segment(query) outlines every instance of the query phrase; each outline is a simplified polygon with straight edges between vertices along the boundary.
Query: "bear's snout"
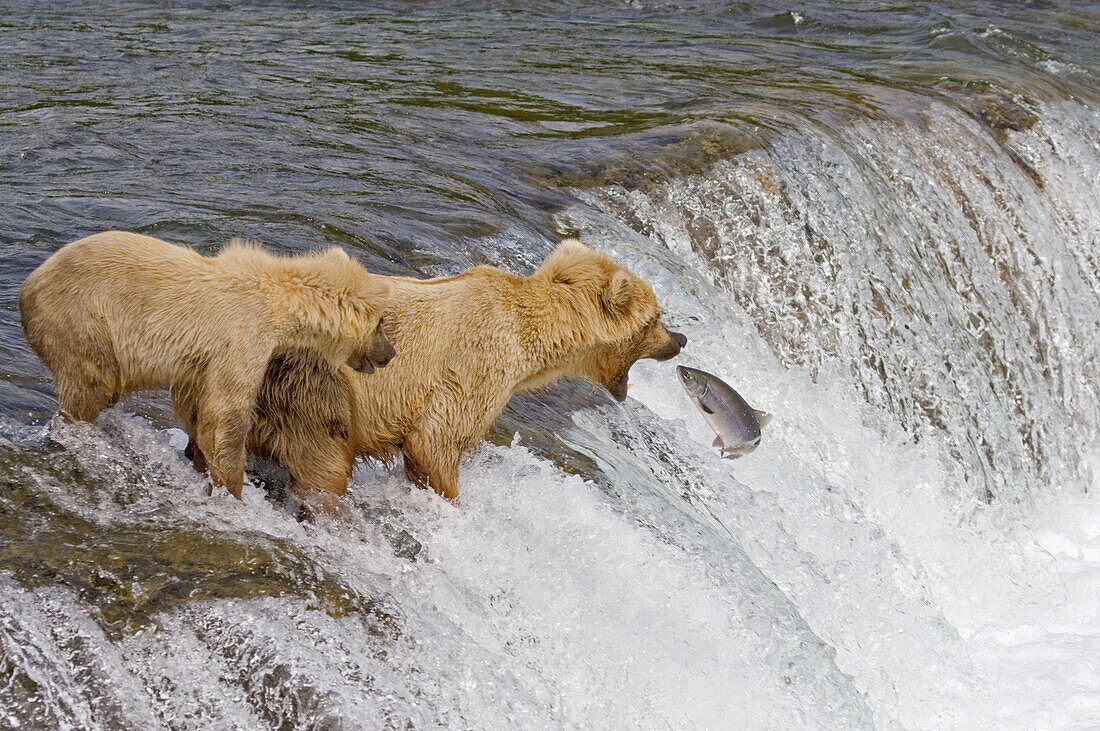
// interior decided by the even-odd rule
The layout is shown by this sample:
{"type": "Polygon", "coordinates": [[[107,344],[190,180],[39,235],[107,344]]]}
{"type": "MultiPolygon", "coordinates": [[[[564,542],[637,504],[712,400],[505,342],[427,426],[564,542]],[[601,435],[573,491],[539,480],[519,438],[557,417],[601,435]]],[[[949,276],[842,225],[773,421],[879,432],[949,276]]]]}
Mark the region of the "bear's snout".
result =
{"type": "Polygon", "coordinates": [[[396,352],[392,345],[383,332],[380,325],[371,347],[368,351],[368,356],[372,363],[378,368],[384,367],[395,357],[396,352]]]}
{"type": "Polygon", "coordinates": [[[682,333],[667,331],[668,337],[667,341],[647,357],[660,361],[668,360],[679,354],[681,350],[687,343],[687,338],[682,333]]]}
{"type": "Polygon", "coordinates": [[[348,365],[358,372],[371,373],[377,368],[383,368],[395,357],[396,352],[383,331],[381,323],[379,323],[370,344],[365,350],[353,354],[348,360],[348,365]]]}

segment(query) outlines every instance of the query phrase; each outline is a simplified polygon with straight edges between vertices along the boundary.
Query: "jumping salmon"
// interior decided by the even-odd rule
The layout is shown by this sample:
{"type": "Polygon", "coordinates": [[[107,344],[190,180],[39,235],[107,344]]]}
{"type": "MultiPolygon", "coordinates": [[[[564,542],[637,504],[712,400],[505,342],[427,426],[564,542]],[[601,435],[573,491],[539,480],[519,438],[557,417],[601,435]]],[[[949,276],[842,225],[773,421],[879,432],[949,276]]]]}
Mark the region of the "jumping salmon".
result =
{"type": "Polygon", "coordinates": [[[724,458],[735,459],[751,452],[759,445],[761,438],[761,429],[770,422],[772,415],[752,408],[734,389],[717,377],[703,371],[679,365],[676,372],[687,393],[717,435],[712,446],[719,447],[724,458]]]}

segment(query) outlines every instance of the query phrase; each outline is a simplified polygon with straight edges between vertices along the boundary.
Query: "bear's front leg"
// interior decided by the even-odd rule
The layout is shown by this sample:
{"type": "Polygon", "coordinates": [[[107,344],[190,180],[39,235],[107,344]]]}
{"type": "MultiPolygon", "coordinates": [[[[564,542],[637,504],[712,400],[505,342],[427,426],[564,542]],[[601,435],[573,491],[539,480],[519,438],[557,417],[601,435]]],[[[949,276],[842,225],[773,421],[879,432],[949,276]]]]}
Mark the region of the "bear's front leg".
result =
{"type": "Polygon", "coordinates": [[[460,450],[449,444],[433,444],[419,432],[414,432],[406,437],[402,450],[406,475],[409,480],[421,488],[432,488],[441,496],[452,501],[458,498],[458,464],[461,454],[460,450]]]}
{"type": "Polygon", "coordinates": [[[198,453],[204,455],[208,463],[210,476],[215,483],[225,487],[236,499],[241,499],[246,459],[246,442],[251,423],[251,412],[236,411],[213,413],[208,423],[199,426],[198,453]]]}

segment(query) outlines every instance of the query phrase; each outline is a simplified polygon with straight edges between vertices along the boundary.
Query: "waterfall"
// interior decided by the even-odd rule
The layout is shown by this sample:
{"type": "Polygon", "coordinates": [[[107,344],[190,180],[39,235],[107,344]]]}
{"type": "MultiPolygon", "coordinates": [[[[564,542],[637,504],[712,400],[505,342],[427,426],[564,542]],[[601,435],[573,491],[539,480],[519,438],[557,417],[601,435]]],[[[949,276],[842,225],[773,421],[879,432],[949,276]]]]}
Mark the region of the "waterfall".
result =
{"type": "Polygon", "coordinates": [[[965,465],[968,488],[985,499],[1017,503],[1042,490],[1085,490],[1090,483],[1087,449],[1095,449],[1100,413],[1100,224],[1095,202],[1100,198],[1100,116],[1076,103],[1048,104],[1030,129],[994,134],[979,121],[936,103],[902,121],[860,121],[842,129],[822,128],[778,135],[766,148],[744,153],[704,173],[670,181],[645,192],[608,186],[589,196],[594,204],[692,263],[738,306],[785,366],[806,368],[814,378],[838,378],[854,385],[865,401],[917,439],[942,443],[950,459],[965,465]]]}
{"type": "MultiPolygon", "coordinates": [[[[559,224],[621,261],[652,285],[671,325],[689,336],[689,345],[674,363],[641,362],[632,368],[630,398],[622,405],[573,387],[575,410],[559,409],[553,392],[531,401],[556,413],[550,426],[513,412],[516,438],[483,445],[463,463],[458,506],[409,485],[398,467],[357,466],[340,517],[302,526],[253,480],[240,502],[208,487],[182,455],[183,435],[119,406],[92,424],[0,422],[0,532],[12,539],[0,545],[0,725],[25,728],[700,727],[842,728],[1055,727],[1095,722],[1100,584],[1095,478],[1100,401],[1100,115],[1075,101],[1021,106],[1024,122],[1009,125],[932,101],[902,114],[772,133],[763,144],[684,175],[629,188],[603,180],[557,214],[559,224]],[[709,446],[713,436],[674,376],[675,362],[711,370],[774,416],[756,452],[731,462],[709,446]]],[[[515,260],[548,243],[519,228],[476,241],[489,261],[515,260]]]]}

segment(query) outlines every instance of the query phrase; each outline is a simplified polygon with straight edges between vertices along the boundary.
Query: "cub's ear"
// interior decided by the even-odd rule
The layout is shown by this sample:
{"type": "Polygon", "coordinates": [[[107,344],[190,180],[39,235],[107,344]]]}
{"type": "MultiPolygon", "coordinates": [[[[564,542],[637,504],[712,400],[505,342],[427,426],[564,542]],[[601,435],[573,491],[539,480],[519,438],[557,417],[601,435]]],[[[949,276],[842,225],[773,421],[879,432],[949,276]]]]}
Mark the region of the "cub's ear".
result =
{"type": "Polygon", "coordinates": [[[348,255],[342,248],[333,246],[320,253],[320,257],[342,262],[348,261],[350,257],[348,255]]]}
{"type": "Polygon", "coordinates": [[[365,306],[369,309],[382,309],[389,301],[391,294],[391,286],[383,277],[369,275],[360,282],[360,285],[355,292],[355,296],[359,299],[361,306],[365,306]]]}
{"type": "Polygon", "coordinates": [[[634,286],[631,276],[623,270],[617,270],[611,276],[601,294],[601,301],[606,311],[614,317],[619,317],[627,314],[630,310],[634,296],[634,286]]]}

